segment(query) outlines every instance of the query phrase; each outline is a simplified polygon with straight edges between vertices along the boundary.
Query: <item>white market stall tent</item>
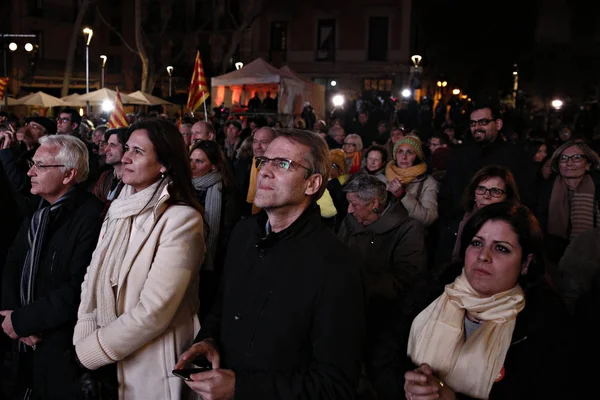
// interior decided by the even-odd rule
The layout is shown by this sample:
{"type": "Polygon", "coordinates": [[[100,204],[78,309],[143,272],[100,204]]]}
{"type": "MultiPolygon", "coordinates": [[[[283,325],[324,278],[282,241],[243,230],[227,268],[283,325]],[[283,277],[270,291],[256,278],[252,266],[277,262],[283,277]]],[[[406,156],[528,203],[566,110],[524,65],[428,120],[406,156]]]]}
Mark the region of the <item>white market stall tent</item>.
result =
{"type": "Polygon", "coordinates": [[[234,110],[243,108],[257,91],[262,101],[266,97],[266,93],[270,92],[273,98],[277,95],[278,105],[278,114],[287,115],[295,115],[301,113],[305,102],[310,102],[313,107],[318,118],[322,118],[325,111],[324,87],[300,76],[288,67],[277,69],[262,59],[258,58],[240,69],[211,79],[211,100],[212,108],[224,106],[234,110]]]}

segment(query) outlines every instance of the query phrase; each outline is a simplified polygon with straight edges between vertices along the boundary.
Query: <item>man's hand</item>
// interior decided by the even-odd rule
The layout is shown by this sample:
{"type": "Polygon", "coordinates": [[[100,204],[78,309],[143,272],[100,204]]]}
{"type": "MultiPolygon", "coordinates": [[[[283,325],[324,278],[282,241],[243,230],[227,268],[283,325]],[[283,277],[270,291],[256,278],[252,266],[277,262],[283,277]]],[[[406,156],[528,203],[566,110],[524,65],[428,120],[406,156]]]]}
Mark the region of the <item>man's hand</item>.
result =
{"type": "Polygon", "coordinates": [[[11,147],[16,144],[16,138],[15,133],[11,131],[6,130],[1,132],[0,133],[0,150],[6,149],[11,147]]]}
{"type": "Polygon", "coordinates": [[[11,316],[13,312],[12,310],[2,310],[4,311],[0,311],[0,315],[5,317],[3,322],[1,326],[2,326],[3,331],[12,339],[16,339],[20,338],[18,336],[15,332],[13,327],[12,322],[11,316]]]}
{"type": "Polygon", "coordinates": [[[235,373],[231,370],[217,369],[190,375],[191,381],[186,381],[186,384],[195,392],[200,395],[203,400],[229,400],[234,398],[235,388],[235,373]]]}
{"type": "Polygon", "coordinates": [[[43,340],[42,339],[41,336],[37,335],[31,335],[31,336],[24,338],[20,338],[19,340],[23,343],[27,345],[27,346],[34,347],[39,343],[43,340]]]}
{"type": "Polygon", "coordinates": [[[193,361],[197,357],[202,355],[206,356],[207,360],[211,362],[213,370],[220,369],[220,356],[212,339],[206,339],[202,341],[193,345],[185,352],[181,356],[174,369],[180,369],[185,368],[186,363],[193,361]]]}

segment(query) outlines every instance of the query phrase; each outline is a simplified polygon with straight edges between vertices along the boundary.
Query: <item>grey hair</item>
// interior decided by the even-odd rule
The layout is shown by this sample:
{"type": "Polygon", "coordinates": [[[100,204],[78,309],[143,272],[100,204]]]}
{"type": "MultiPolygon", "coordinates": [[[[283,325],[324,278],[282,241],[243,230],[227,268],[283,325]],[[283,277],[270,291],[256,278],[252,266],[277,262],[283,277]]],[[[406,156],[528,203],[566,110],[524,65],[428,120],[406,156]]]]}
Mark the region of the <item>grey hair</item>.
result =
{"type": "Polygon", "coordinates": [[[345,140],[350,139],[354,139],[356,142],[356,150],[357,152],[361,152],[363,149],[363,142],[361,137],[360,136],[360,135],[353,133],[355,134],[350,134],[345,137],[345,140]]]}
{"type": "Polygon", "coordinates": [[[387,205],[388,197],[387,186],[379,179],[371,175],[361,173],[354,176],[343,188],[343,192],[348,193],[355,193],[363,202],[369,202],[377,198],[382,208],[387,205]]]}
{"type": "Polygon", "coordinates": [[[563,144],[556,149],[552,155],[550,163],[551,169],[555,172],[559,173],[559,158],[566,149],[574,146],[579,147],[584,154],[590,164],[590,170],[595,170],[599,168],[600,164],[600,160],[598,154],[593,150],[586,144],[582,142],[572,140],[563,144]]]}
{"type": "Polygon", "coordinates": [[[75,183],[80,183],[86,180],[89,173],[89,160],[88,149],[84,143],[79,139],[70,135],[47,135],[40,138],[39,141],[40,145],[55,147],[59,150],[56,156],[56,162],[65,166],[64,169],[65,172],[70,169],[76,169],[77,173],[75,179],[75,183]]]}
{"type": "Polygon", "coordinates": [[[185,127],[191,129],[193,125],[194,124],[188,123],[183,123],[182,122],[181,127],[185,127]]]}

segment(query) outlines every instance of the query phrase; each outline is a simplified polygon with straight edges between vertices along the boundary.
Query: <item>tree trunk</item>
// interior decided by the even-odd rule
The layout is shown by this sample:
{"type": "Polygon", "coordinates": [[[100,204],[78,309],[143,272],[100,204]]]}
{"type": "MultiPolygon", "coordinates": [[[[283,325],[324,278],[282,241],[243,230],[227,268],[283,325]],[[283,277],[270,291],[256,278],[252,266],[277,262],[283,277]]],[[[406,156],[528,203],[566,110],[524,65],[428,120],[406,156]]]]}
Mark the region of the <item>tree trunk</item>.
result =
{"type": "Polygon", "coordinates": [[[135,0],[135,37],[138,54],[142,64],[141,87],[141,92],[147,92],[150,75],[148,54],[147,53],[144,40],[144,36],[142,24],[143,22],[142,18],[142,14],[143,0],[135,0]]]}
{"type": "Polygon", "coordinates": [[[79,5],[78,13],[74,23],[71,37],[69,45],[61,92],[61,97],[67,96],[68,94],[70,83],[70,79],[72,75],[78,36],[81,34],[81,26],[90,2],[89,0],[80,0],[79,5]]]}

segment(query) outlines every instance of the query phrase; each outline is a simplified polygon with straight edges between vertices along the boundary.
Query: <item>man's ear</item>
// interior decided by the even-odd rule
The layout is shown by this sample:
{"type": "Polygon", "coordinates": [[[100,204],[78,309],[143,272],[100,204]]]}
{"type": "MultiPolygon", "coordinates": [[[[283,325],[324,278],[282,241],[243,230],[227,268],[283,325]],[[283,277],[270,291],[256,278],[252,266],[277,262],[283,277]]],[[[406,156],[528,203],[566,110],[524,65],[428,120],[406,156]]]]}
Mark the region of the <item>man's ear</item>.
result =
{"type": "Polygon", "coordinates": [[[71,168],[64,173],[63,180],[63,185],[75,184],[76,182],[76,178],[78,174],[78,170],[73,168],[71,168]]]}
{"type": "Polygon", "coordinates": [[[74,128],[73,129],[75,130],[79,128],[80,124],[76,122],[72,122],[72,125],[74,125],[74,128]]]}
{"type": "Polygon", "coordinates": [[[323,183],[323,178],[321,174],[314,174],[307,178],[308,183],[305,191],[305,195],[310,196],[311,196],[318,192],[321,187],[323,183]]]}

